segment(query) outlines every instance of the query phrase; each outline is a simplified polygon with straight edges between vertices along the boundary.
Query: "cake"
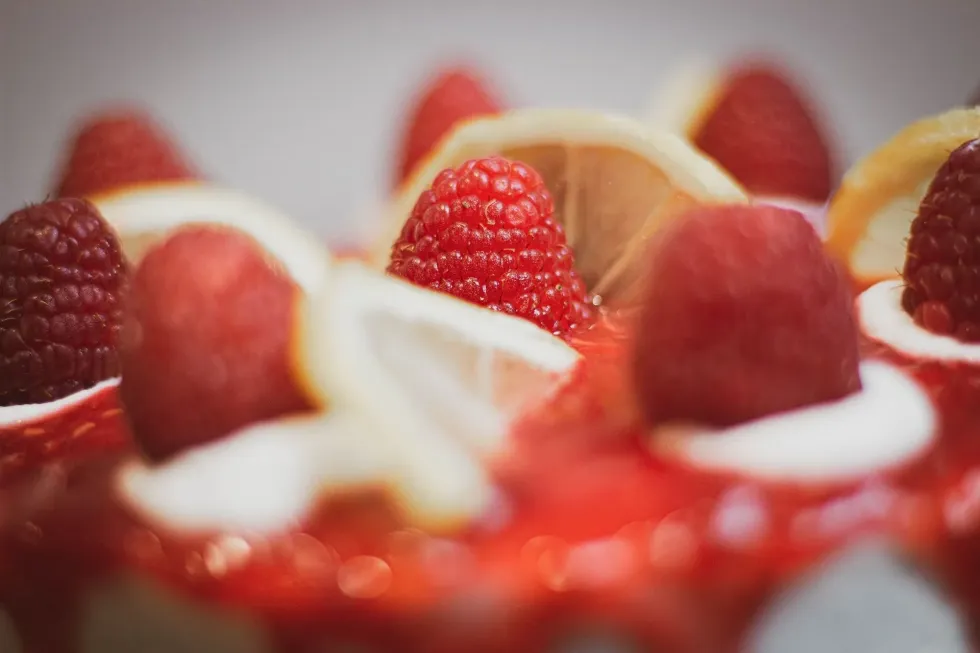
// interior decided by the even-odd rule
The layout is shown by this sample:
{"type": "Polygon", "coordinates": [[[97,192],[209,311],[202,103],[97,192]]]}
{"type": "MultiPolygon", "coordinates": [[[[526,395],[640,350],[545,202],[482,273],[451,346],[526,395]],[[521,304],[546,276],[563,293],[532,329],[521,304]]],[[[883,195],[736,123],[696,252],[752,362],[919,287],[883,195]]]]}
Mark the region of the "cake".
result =
{"type": "MultiPolygon", "coordinates": [[[[378,239],[362,256],[336,257],[280,211],[204,180],[126,180],[125,185],[79,193],[92,201],[61,197],[19,212],[0,227],[0,257],[18,242],[30,262],[0,263],[0,272],[42,278],[57,264],[65,287],[89,283],[101,337],[118,368],[11,376],[18,392],[53,387],[51,400],[0,406],[0,646],[21,653],[112,652],[569,651],[598,640],[607,650],[744,651],[753,626],[782,591],[866,535],[884,536],[944,581],[970,628],[977,617],[969,581],[977,561],[971,368],[980,356],[896,299],[895,282],[872,287],[854,303],[853,264],[839,231],[873,219],[831,202],[828,246],[799,212],[759,201],[693,143],[633,119],[576,110],[511,110],[458,125],[406,179],[385,209],[378,239]],[[62,262],[63,251],[90,253],[62,262]]],[[[956,211],[970,211],[972,181],[949,191],[950,165],[913,186],[932,183],[956,211]]],[[[6,292],[13,311],[43,311],[43,286],[17,286],[6,292]]],[[[90,314],[60,297],[54,309],[90,314]]]]}

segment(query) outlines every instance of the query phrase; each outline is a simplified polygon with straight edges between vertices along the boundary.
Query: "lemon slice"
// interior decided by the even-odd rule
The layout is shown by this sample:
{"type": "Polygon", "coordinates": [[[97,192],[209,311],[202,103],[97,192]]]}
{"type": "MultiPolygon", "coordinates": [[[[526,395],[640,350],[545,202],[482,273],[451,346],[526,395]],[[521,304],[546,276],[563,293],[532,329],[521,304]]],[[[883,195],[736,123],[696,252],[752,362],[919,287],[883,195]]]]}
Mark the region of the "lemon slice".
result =
{"type": "Polygon", "coordinates": [[[642,271],[638,269],[647,240],[660,224],[683,209],[699,203],[746,203],[746,193],[724,172],[677,135],[659,131],[630,118],[599,113],[552,109],[523,109],[488,118],[477,119],[457,127],[403,185],[391,203],[371,257],[378,268],[386,266],[393,245],[419,196],[442,169],[458,166],[469,159],[497,154],[528,163],[542,175],[555,200],[555,217],[564,227],[568,241],[576,255],[577,267],[590,291],[607,299],[630,300],[642,271]]]}
{"type": "Polygon", "coordinates": [[[708,117],[714,110],[724,88],[725,76],[721,67],[707,59],[697,59],[689,62],[669,75],[663,84],[653,93],[648,101],[646,113],[647,122],[656,128],[665,129],[679,134],[690,140],[694,138],[708,117]]]}
{"type": "Polygon", "coordinates": [[[848,262],[860,286],[864,288],[884,279],[897,276],[904,263],[906,241],[912,221],[933,177],[952,151],[965,142],[980,136],[980,108],[953,110],[943,114],[926,118],[909,125],[881,147],[854,165],[847,173],[839,190],[831,202],[828,215],[828,245],[844,260],[848,262]]]}
{"type": "Polygon", "coordinates": [[[300,286],[308,291],[317,288],[327,276],[329,257],[324,246],[279,210],[241,192],[204,185],[151,185],[95,198],[93,202],[119,236],[124,252],[131,263],[137,264],[147,249],[180,225],[195,223],[209,223],[231,226],[247,232],[286,267],[300,286]]]}
{"type": "Polygon", "coordinates": [[[490,310],[387,276],[359,262],[337,262],[329,284],[310,299],[306,327],[297,339],[297,365],[312,394],[330,398],[332,409],[362,415],[372,436],[380,439],[391,460],[392,478],[386,483],[410,517],[432,529],[485,515],[496,497],[485,466],[488,459],[506,450],[508,425],[527,402],[548,392],[580,356],[564,342],[527,321],[490,310]]]}

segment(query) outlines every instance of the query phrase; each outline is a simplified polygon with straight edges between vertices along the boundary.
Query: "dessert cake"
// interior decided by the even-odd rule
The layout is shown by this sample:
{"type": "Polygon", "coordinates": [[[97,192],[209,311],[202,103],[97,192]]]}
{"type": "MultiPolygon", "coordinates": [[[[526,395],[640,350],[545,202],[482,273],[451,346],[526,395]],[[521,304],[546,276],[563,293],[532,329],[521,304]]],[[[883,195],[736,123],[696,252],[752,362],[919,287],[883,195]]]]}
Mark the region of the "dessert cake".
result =
{"type": "MultiPolygon", "coordinates": [[[[941,582],[980,644],[975,572],[980,567],[974,403],[977,341],[974,228],[980,205],[980,110],[959,110],[923,123],[853,169],[830,202],[827,242],[799,210],[772,205],[713,145],[621,116],[567,110],[503,110],[487,100],[437,143],[415,145],[402,182],[384,211],[377,241],[360,256],[337,256],[274,208],[202,179],[143,115],[106,120],[115,138],[79,138],[88,153],[71,156],[52,200],[14,212],[0,226],[0,287],[7,303],[0,416],[0,610],[0,647],[20,653],[508,652],[575,651],[597,638],[607,650],[693,653],[747,650],[752,627],[784,590],[823,561],[869,535],[885,537],[941,582]],[[904,231],[905,249],[876,238],[904,231]]],[[[785,188],[813,204],[826,200],[826,146],[817,130],[790,121],[819,150],[785,188]]]]}

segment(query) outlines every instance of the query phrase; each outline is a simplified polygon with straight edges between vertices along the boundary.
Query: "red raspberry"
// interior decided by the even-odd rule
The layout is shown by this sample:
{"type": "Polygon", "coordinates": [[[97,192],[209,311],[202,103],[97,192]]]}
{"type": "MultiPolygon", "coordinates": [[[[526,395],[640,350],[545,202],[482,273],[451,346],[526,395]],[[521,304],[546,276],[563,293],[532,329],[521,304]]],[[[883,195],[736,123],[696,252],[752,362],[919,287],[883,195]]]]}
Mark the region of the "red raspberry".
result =
{"type": "Polygon", "coordinates": [[[92,204],[84,200],[64,199],[28,207],[11,215],[0,224],[0,294],[4,307],[0,319],[0,405],[46,402],[65,396],[117,375],[119,371],[117,345],[122,316],[120,294],[126,278],[126,265],[115,235],[92,204]]]}
{"type": "Polygon", "coordinates": [[[818,235],[799,212],[767,206],[697,207],[658,232],[651,254],[650,280],[640,318],[635,366],[637,394],[648,419],[654,423],[679,420],[725,426],[824,401],[838,399],[860,388],[858,330],[853,312],[851,283],[843,267],[828,256],[818,235]]]}
{"type": "Polygon", "coordinates": [[[475,73],[465,68],[445,70],[428,84],[409,117],[408,124],[401,146],[397,182],[403,181],[420,161],[454,125],[463,120],[480,116],[496,114],[500,111],[502,104],[475,73]]]}
{"type": "Polygon", "coordinates": [[[162,460],[188,448],[225,437],[241,427],[311,408],[310,402],[293,381],[290,352],[301,291],[289,274],[249,234],[221,225],[193,224],[174,230],[165,241],[149,249],[132,276],[127,301],[127,313],[120,350],[122,372],[120,394],[132,432],[142,450],[151,460],[162,460]]]}
{"type": "Polygon", "coordinates": [[[468,301],[529,319],[548,331],[562,335],[586,322],[591,314],[584,283],[575,270],[573,253],[566,243],[563,228],[553,219],[554,202],[540,175],[528,165],[498,157],[469,161],[456,169],[445,169],[420,197],[394,246],[388,271],[423,286],[446,292],[468,301]]]}
{"type": "Polygon", "coordinates": [[[965,342],[980,342],[980,138],[962,145],[952,152],[935,176],[912,223],[903,275],[906,286],[903,295],[903,307],[922,327],[939,334],[953,334],[965,342]]]}
{"type": "Polygon", "coordinates": [[[821,202],[827,200],[833,187],[833,166],[826,136],[822,132],[811,108],[785,72],[763,64],[751,64],[735,71],[730,75],[713,111],[694,137],[696,145],[715,160],[754,194],[806,199],[821,202]]]}
{"type": "Polygon", "coordinates": [[[127,186],[148,183],[195,180],[198,176],[188,165],[162,129],[154,123],[150,117],[138,111],[121,111],[97,116],[82,124],[73,139],[71,150],[55,192],[57,197],[90,197],[127,186]]]}

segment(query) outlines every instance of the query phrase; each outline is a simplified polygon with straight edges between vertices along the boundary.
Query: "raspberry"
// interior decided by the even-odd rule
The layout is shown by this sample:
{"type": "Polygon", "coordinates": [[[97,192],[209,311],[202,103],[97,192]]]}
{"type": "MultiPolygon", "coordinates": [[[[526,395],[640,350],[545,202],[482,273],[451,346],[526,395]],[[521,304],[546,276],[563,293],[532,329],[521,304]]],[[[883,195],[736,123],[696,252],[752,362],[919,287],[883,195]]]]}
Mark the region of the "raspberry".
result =
{"type": "Polygon", "coordinates": [[[468,161],[458,168],[441,171],[430,188],[421,195],[392,250],[388,271],[415,283],[494,309],[521,316],[556,334],[565,334],[588,321],[591,314],[584,283],[574,268],[574,255],[567,245],[563,229],[553,218],[554,202],[540,175],[530,166],[498,157],[468,161]]]}
{"type": "Polygon", "coordinates": [[[680,420],[725,426],[812,404],[840,398],[860,388],[858,370],[859,342],[850,281],[843,267],[828,256],[818,235],[799,212],[766,206],[697,207],[658,232],[652,248],[649,284],[640,317],[635,364],[636,393],[650,423],[680,420]]]}
{"type": "Polygon", "coordinates": [[[401,149],[397,181],[401,182],[409,175],[417,164],[455,124],[465,119],[499,113],[502,104],[476,74],[465,68],[445,70],[430,83],[417,102],[414,111],[410,114],[401,149]]]}
{"type": "Polygon", "coordinates": [[[44,402],[69,395],[119,374],[117,344],[121,321],[120,294],[126,279],[126,265],[115,235],[91,203],[77,199],[63,199],[29,207],[14,213],[0,224],[0,296],[4,305],[0,321],[0,406],[44,402]]]}
{"type": "Polygon", "coordinates": [[[133,275],[127,300],[127,313],[120,352],[123,374],[119,390],[133,434],[145,455],[154,460],[163,460],[187,448],[213,441],[250,424],[309,409],[311,404],[293,381],[291,347],[301,290],[287,272],[248,234],[226,226],[193,224],[176,229],[166,240],[148,251],[133,275]]]}
{"type": "Polygon", "coordinates": [[[980,138],[965,143],[952,152],[935,176],[920,205],[917,215],[912,221],[903,276],[906,285],[902,299],[903,307],[919,325],[932,332],[945,335],[953,335],[966,342],[980,342],[980,138]]]}
{"type": "Polygon", "coordinates": [[[127,186],[146,183],[195,180],[197,176],[191,169],[163,131],[146,115],[137,111],[120,111],[97,116],[82,125],[74,137],[70,153],[55,192],[57,197],[89,197],[127,186]]]}
{"type": "Polygon", "coordinates": [[[696,145],[715,160],[754,194],[797,198],[823,202],[829,197],[833,184],[833,167],[827,139],[820,129],[815,116],[800,92],[789,80],[788,75],[767,65],[747,65],[731,75],[712,113],[700,128],[695,138],[696,145]]]}

